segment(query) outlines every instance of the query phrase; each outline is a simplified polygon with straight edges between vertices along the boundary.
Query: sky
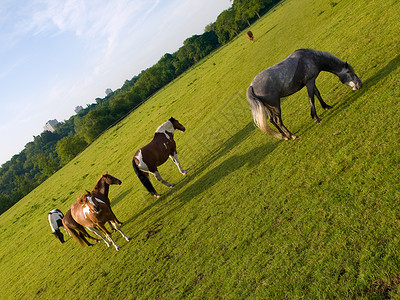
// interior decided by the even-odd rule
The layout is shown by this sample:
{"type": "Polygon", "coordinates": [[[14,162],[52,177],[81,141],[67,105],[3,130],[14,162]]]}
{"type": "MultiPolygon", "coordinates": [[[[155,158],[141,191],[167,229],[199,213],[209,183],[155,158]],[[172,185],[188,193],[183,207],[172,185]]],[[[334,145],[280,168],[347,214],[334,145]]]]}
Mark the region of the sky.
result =
{"type": "Polygon", "coordinates": [[[13,155],[20,153],[28,142],[33,141],[33,136],[40,135],[46,122],[53,119],[63,121],[75,114],[74,110],[76,106],[83,106],[95,102],[95,98],[104,98],[106,89],[118,90],[129,79],[155,64],[166,53],[173,53],[181,47],[185,39],[195,34],[202,34],[206,25],[215,21],[219,14],[233,4],[228,0],[42,0],[0,0],[0,165],[11,159],[13,155]]]}

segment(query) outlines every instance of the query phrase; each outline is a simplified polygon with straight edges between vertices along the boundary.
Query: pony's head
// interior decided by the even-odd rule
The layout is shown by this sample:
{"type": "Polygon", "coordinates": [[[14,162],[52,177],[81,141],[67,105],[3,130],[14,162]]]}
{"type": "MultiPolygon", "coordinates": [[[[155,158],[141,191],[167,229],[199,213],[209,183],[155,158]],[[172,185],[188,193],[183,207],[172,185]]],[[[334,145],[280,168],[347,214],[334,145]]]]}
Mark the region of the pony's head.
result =
{"type": "Polygon", "coordinates": [[[341,71],[338,75],[339,78],[342,83],[347,85],[353,89],[353,90],[357,90],[361,88],[362,86],[362,82],[355,73],[353,68],[346,62],[343,67],[341,71]]]}
{"type": "Polygon", "coordinates": [[[61,243],[64,243],[65,242],[64,237],[60,230],[58,229],[56,229],[53,233],[54,236],[59,240],[60,240],[61,243]]]}
{"type": "Polygon", "coordinates": [[[121,180],[107,173],[106,173],[102,175],[102,177],[105,181],[107,184],[112,185],[119,185],[123,182],[121,180]]]}
{"type": "Polygon", "coordinates": [[[95,202],[93,200],[94,197],[92,197],[91,193],[87,191],[87,193],[78,197],[77,199],[79,204],[82,206],[85,213],[85,214],[88,212],[93,214],[97,214],[101,212],[101,207],[95,202]]]}
{"type": "Polygon", "coordinates": [[[185,131],[185,127],[181,124],[177,121],[179,120],[177,120],[172,117],[169,120],[172,124],[175,130],[179,130],[183,132],[185,131]]]}

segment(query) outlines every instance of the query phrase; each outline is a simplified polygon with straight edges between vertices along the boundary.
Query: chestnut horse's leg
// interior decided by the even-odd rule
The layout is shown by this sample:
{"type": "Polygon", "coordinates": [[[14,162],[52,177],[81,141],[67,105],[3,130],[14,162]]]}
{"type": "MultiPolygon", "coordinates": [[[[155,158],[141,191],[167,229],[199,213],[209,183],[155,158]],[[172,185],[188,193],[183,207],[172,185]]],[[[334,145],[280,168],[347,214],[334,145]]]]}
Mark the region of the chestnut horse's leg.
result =
{"type": "Polygon", "coordinates": [[[173,152],[175,153],[172,155],[170,155],[171,160],[175,163],[179,170],[179,171],[182,175],[186,175],[187,173],[187,171],[183,169],[177,156],[177,152],[173,152]]]}
{"type": "Polygon", "coordinates": [[[85,227],[92,232],[97,236],[101,238],[106,244],[108,247],[112,244],[104,238],[99,230],[93,227],[85,227]]]}
{"type": "Polygon", "coordinates": [[[113,221],[110,221],[113,226],[115,229],[116,230],[125,238],[125,240],[129,242],[131,239],[123,233],[119,226],[118,227],[118,223],[113,221]]]}
{"type": "MultiPolygon", "coordinates": [[[[113,244],[116,250],[118,251],[120,248],[116,243],[111,236],[111,235],[108,231],[104,226],[104,224],[97,224],[97,225],[105,234],[105,236],[109,242],[110,241],[113,244]]],[[[116,224],[114,221],[110,221],[111,223],[115,223],[116,224]]]]}

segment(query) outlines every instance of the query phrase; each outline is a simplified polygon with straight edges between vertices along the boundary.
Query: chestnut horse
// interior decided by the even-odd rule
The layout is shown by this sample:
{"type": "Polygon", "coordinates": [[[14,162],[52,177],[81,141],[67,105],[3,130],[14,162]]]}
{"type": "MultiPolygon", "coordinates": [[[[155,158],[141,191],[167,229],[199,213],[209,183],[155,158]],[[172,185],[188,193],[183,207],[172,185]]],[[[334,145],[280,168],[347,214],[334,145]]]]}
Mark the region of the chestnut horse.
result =
{"type": "Polygon", "coordinates": [[[314,102],[315,95],[325,110],[332,108],[324,102],[315,84],[316,79],[321,71],[326,71],[335,74],[343,84],[350,86],[353,90],[357,90],[362,87],[362,83],[351,66],[330,53],[311,49],[299,49],[294,52],[284,60],[277,64],[263,71],[256,76],[247,90],[247,98],[251,107],[254,122],[262,131],[275,137],[286,139],[296,139],[298,136],[291,133],[283,124],[281,116],[280,98],[288,96],[298,91],[306,86],[311,109],[311,116],[317,124],[320,120],[316,113],[314,102]],[[268,125],[265,111],[267,112],[270,122],[278,129],[279,134],[272,130],[268,125]]]}
{"type": "Polygon", "coordinates": [[[95,185],[91,193],[93,196],[101,200],[107,204],[108,205],[110,210],[114,216],[116,221],[120,226],[123,223],[119,221],[115,215],[111,208],[110,199],[108,198],[109,190],[109,186],[112,185],[121,185],[122,181],[119,179],[107,173],[104,173],[100,178],[95,185]]]}
{"type": "Polygon", "coordinates": [[[83,226],[76,222],[73,218],[71,214],[71,209],[69,209],[66,213],[62,220],[62,222],[63,226],[72,237],[83,247],[87,246],[85,245],[91,246],[93,245],[86,240],[86,238],[94,239],[97,243],[99,240],[89,235],[83,226]]]}
{"type": "Polygon", "coordinates": [[[157,168],[159,166],[165,162],[169,156],[176,165],[182,175],[186,175],[187,173],[182,167],[177,156],[176,144],[173,138],[175,129],[185,132],[185,127],[172,117],[170,119],[158,127],[151,142],[137,151],[133,158],[132,164],[136,174],[142,183],[151,194],[157,198],[161,196],[161,194],[157,193],[154,188],[149,179],[149,174],[153,174],[156,179],[168,187],[172,187],[176,184],[165,181],[161,176],[157,168]]]}
{"type": "Polygon", "coordinates": [[[254,41],[254,36],[252,32],[251,31],[247,31],[246,35],[249,40],[253,43],[254,41]]]}
{"type": "Polygon", "coordinates": [[[103,201],[95,197],[89,192],[77,198],[77,201],[72,204],[71,209],[71,214],[74,220],[81,225],[85,227],[91,231],[105,242],[107,246],[114,245],[115,249],[118,251],[120,248],[112,238],[110,233],[105,227],[105,223],[110,222],[115,229],[120,232],[123,237],[129,242],[130,238],[123,233],[118,225],[118,224],[114,215],[107,204],[103,201]],[[105,238],[102,236],[101,231],[105,234],[105,238]]]}

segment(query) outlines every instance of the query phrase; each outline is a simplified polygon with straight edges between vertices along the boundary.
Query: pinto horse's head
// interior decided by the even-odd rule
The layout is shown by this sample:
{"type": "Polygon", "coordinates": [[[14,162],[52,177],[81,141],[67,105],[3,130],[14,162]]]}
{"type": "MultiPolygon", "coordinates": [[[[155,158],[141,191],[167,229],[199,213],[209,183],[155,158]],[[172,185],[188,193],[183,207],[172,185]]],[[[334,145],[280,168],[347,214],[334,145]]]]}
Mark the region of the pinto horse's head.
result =
{"type": "Polygon", "coordinates": [[[357,90],[361,88],[362,86],[362,82],[355,73],[354,69],[346,62],[343,68],[339,74],[338,73],[339,78],[342,83],[347,85],[353,89],[353,90],[357,90]]]}
{"type": "Polygon", "coordinates": [[[181,124],[177,121],[179,120],[177,120],[172,117],[169,120],[172,124],[174,128],[174,129],[179,130],[183,132],[185,131],[185,127],[181,124]]]}
{"type": "Polygon", "coordinates": [[[106,173],[102,175],[103,180],[104,179],[107,184],[112,185],[121,185],[122,181],[119,179],[107,173],[106,173]]]}

